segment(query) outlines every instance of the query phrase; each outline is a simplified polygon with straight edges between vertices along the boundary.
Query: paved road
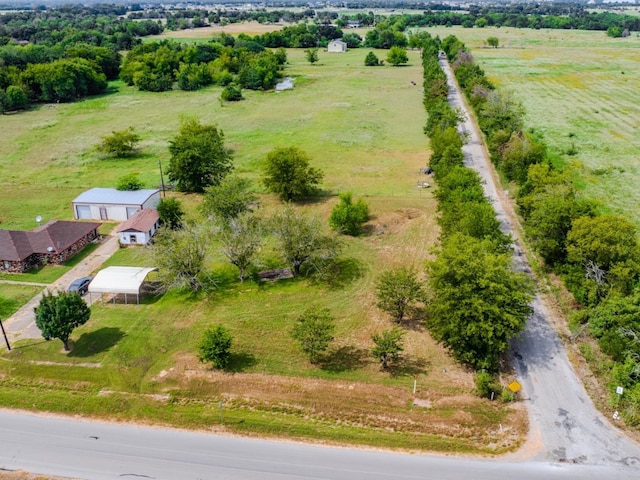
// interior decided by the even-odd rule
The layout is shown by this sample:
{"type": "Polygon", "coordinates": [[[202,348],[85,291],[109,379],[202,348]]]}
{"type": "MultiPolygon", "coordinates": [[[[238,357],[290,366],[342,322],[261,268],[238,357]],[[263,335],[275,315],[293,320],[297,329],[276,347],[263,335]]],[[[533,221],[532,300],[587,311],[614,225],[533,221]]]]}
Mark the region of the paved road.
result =
{"type": "MultiPolygon", "coordinates": [[[[50,285],[46,285],[48,290],[65,290],[74,279],[90,275],[97,269],[117,250],[119,245],[117,236],[107,236],[103,240],[100,246],[74,267],[50,285]]],[[[13,315],[3,322],[6,331],[11,342],[25,338],[41,338],[41,333],[35,324],[35,318],[33,310],[39,303],[44,291],[34,297],[25,305],[13,315]]],[[[85,295],[85,300],[89,305],[99,297],[92,299],[85,295]]]]}
{"type": "MultiPolygon", "coordinates": [[[[635,468],[640,479],[640,447],[625,437],[602,415],[596,410],[569,362],[563,343],[549,323],[547,309],[540,296],[536,296],[533,302],[534,313],[521,338],[511,344],[519,380],[523,387],[523,395],[529,410],[530,424],[530,434],[527,444],[517,455],[547,461],[571,462],[594,465],[623,464],[635,468]]],[[[485,194],[493,204],[503,231],[517,239],[514,249],[516,268],[529,273],[530,267],[517,242],[518,236],[512,225],[514,215],[504,197],[497,189],[493,169],[475,123],[471,121],[464,102],[447,61],[441,58],[440,63],[448,78],[450,103],[465,112],[466,120],[458,126],[460,132],[468,135],[468,142],[463,148],[465,165],[477,171],[484,183],[485,194]]]]}
{"type": "Polygon", "coordinates": [[[485,461],[460,458],[397,454],[342,448],[335,448],[212,435],[181,431],[87,422],[76,420],[0,412],[0,467],[4,469],[25,469],[29,472],[95,480],[126,479],[189,480],[193,479],[264,480],[326,479],[331,480],[423,480],[428,478],[442,480],[491,480],[516,478],[520,480],[595,479],[638,480],[637,472],[621,466],[588,467],[580,465],[555,465],[543,462],[527,462],[485,461]]]}

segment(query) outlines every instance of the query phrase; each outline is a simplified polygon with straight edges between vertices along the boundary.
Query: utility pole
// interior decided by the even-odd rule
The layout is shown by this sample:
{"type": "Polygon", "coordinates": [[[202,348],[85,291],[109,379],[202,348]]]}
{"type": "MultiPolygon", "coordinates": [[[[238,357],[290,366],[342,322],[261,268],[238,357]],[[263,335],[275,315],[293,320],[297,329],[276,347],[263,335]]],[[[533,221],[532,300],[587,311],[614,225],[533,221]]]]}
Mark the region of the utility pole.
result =
{"type": "Polygon", "coordinates": [[[11,347],[8,340],[4,327],[1,320],[0,321],[0,328],[2,331],[7,348],[10,352],[11,348],[11,347]]]}
{"type": "Polygon", "coordinates": [[[158,163],[160,171],[161,182],[162,190],[162,195],[163,199],[166,197],[164,180],[163,175],[161,161],[159,158],[158,163]]]}

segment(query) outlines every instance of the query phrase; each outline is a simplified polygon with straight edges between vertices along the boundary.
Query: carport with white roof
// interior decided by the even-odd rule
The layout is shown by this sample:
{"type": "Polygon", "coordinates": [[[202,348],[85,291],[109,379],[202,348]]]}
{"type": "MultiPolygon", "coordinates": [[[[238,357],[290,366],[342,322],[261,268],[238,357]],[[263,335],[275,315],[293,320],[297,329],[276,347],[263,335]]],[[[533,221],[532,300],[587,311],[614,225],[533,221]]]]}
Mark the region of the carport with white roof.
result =
{"type": "Polygon", "coordinates": [[[158,270],[156,267],[136,267],[112,266],[99,271],[90,284],[88,290],[89,294],[100,294],[101,298],[105,293],[114,294],[113,300],[119,294],[124,294],[125,303],[128,303],[128,295],[135,295],[136,299],[136,303],[139,303],[141,288],[146,278],[149,273],[158,270]]]}

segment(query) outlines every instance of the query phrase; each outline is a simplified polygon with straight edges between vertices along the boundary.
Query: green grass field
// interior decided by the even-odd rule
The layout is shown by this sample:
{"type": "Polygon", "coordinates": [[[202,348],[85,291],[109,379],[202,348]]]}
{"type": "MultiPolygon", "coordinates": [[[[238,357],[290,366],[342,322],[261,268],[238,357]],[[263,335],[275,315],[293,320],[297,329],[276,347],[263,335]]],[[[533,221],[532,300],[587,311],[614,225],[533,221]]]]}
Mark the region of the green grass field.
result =
{"type": "MultiPolygon", "coordinates": [[[[397,448],[456,452],[499,453],[517,448],[527,427],[524,408],[480,399],[473,394],[473,375],[456,364],[425,332],[419,313],[407,323],[404,359],[392,374],[382,371],[369,355],[372,333],[391,327],[391,320],[375,307],[374,284],[379,273],[392,266],[413,265],[420,271],[437,239],[436,206],[431,191],[415,188],[425,178],[418,170],[428,162],[427,140],[423,134],[422,75],[418,52],[410,52],[410,66],[364,68],[365,49],[330,55],[321,51],[319,64],[309,65],[302,51],[290,50],[286,74],[295,78],[295,89],[282,92],[244,92],[246,101],[221,106],[217,86],[198,92],[141,93],[116,81],[108,94],[72,104],[46,106],[7,118],[3,129],[10,140],[0,145],[4,187],[0,193],[2,228],[32,228],[35,217],[70,218],[70,201],[86,187],[114,185],[119,176],[137,170],[149,187],[159,184],[158,160],[168,162],[167,143],[177,131],[181,115],[195,115],[204,123],[215,123],[224,131],[227,144],[233,149],[237,171],[255,181],[261,197],[260,215],[268,215],[280,202],[260,190],[260,168],[267,153],[275,147],[297,146],[309,153],[314,165],[325,171],[324,196],[300,207],[326,219],[337,199],[335,194],[348,190],[368,201],[372,215],[367,236],[346,239],[339,276],[327,283],[302,278],[275,284],[237,283],[233,271],[217,253],[209,261],[218,286],[211,294],[170,293],[145,299],[140,305],[94,304],[90,322],[73,333],[74,350],[65,355],[59,341],[21,341],[0,363],[0,405],[174,425],[181,427],[397,448]],[[288,334],[296,317],[308,307],[329,308],[337,322],[336,341],[318,368],[310,364],[288,334]],[[197,360],[197,345],[206,326],[222,321],[235,336],[230,372],[214,372],[197,360]],[[103,159],[92,149],[103,134],[134,125],[143,139],[139,156],[126,160],[103,159]],[[421,406],[414,406],[411,391],[415,375],[421,406]],[[221,425],[218,404],[223,401],[225,422],[221,425]]],[[[150,261],[145,250],[121,249],[106,264],[145,265],[150,261]]],[[[194,218],[199,196],[180,195],[194,218]]]]}
{"type": "Polygon", "coordinates": [[[624,214],[640,228],[640,165],[637,158],[640,145],[640,91],[637,87],[637,79],[640,75],[640,38],[635,34],[626,38],[612,39],[603,32],[498,28],[472,29],[456,28],[427,29],[441,38],[453,34],[465,42],[481,67],[499,88],[513,91],[526,109],[526,125],[543,134],[551,152],[562,156],[567,165],[575,165],[577,174],[576,181],[585,196],[599,200],[605,210],[624,214]],[[500,42],[499,49],[484,48],[488,36],[497,36],[500,42]],[[566,154],[573,144],[578,154],[571,156],[566,154]]]}

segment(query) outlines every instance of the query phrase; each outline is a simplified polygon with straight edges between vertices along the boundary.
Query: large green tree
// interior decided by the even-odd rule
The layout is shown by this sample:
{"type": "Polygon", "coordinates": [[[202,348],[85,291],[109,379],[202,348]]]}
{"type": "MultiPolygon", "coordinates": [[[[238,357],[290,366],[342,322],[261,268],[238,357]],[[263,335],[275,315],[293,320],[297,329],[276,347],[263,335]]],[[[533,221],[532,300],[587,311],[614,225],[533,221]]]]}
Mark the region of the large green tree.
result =
{"type": "Polygon", "coordinates": [[[306,153],[296,147],[276,148],[267,155],[263,179],[263,183],[268,190],[277,194],[283,201],[294,201],[315,193],[319,184],[323,177],[323,173],[319,170],[310,166],[310,159],[306,153]]]}
{"type": "Polygon", "coordinates": [[[322,353],[326,351],[333,340],[336,327],[335,320],[328,309],[317,310],[310,308],[297,318],[296,322],[291,332],[291,336],[299,343],[302,349],[308,356],[312,364],[316,363],[322,353]]]}
{"type": "Polygon", "coordinates": [[[629,294],[638,280],[640,273],[640,248],[638,241],[636,228],[627,218],[616,214],[607,214],[594,217],[582,217],[573,221],[571,229],[567,235],[567,255],[569,261],[584,267],[587,273],[587,277],[595,281],[599,275],[598,270],[604,275],[604,280],[615,290],[623,294],[629,294]]]}
{"type": "Polygon", "coordinates": [[[498,370],[500,356],[508,349],[508,340],[521,331],[532,311],[530,304],[533,290],[531,281],[526,275],[513,271],[511,253],[496,253],[492,242],[458,234],[451,236],[439,252],[436,259],[427,263],[427,271],[430,281],[429,318],[427,324],[435,339],[450,349],[456,359],[476,369],[498,370]]]}
{"type": "Polygon", "coordinates": [[[89,320],[91,314],[91,310],[79,294],[75,292],[59,292],[56,296],[50,292],[46,292],[41,299],[39,305],[34,309],[36,326],[41,330],[42,335],[45,340],[56,338],[63,342],[65,351],[69,351],[69,337],[75,328],[84,324],[89,320]]]}
{"type": "Polygon", "coordinates": [[[404,331],[396,327],[378,334],[372,334],[372,340],[375,346],[374,346],[371,351],[372,356],[376,358],[380,362],[382,369],[386,370],[400,359],[400,354],[404,349],[403,343],[404,331]]]}
{"type": "Polygon", "coordinates": [[[201,208],[202,213],[207,217],[214,217],[221,220],[226,221],[237,217],[244,212],[250,212],[258,199],[257,195],[251,191],[251,182],[247,179],[233,175],[225,177],[218,185],[213,185],[206,188],[201,208]]]}
{"type": "Polygon", "coordinates": [[[203,125],[195,118],[184,118],[181,122],[179,134],[170,141],[169,151],[171,156],[167,174],[170,181],[172,181],[180,191],[201,193],[209,186],[219,184],[223,179],[233,168],[231,154],[224,144],[224,133],[214,125],[203,125]]]}

